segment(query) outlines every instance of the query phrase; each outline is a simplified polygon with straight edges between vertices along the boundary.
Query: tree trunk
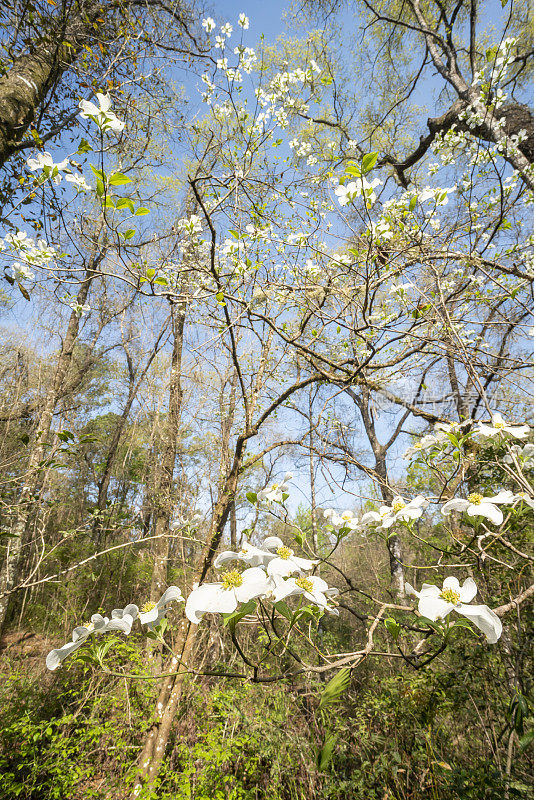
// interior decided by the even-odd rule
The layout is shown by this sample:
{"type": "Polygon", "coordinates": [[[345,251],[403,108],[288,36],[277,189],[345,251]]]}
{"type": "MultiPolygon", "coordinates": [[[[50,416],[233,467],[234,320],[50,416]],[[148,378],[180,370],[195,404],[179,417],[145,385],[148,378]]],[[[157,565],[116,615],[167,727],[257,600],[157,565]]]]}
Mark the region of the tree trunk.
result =
{"type": "MultiPolygon", "coordinates": [[[[183,619],[174,648],[175,655],[166,666],[166,671],[170,672],[177,671],[176,676],[165,679],[161,687],[152,724],[147,733],[139,764],[139,774],[132,793],[132,798],[138,798],[146,784],[150,785],[157,776],[163,759],[171,728],[181,698],[184,681],[187,674],[196,634],[197,627],[183,619]]],[[[240,436],[237,441],[232,466],[226,477],[212,516],[210,531],[199,560],[193,583],[202,583],[211,565],[220,542],[237,489],[238,477],[244,455],[246,436],[240,436]]]]}
{"type": "Polygon", "coordinates": [[[0,80],[0,167],[13,154],[36,115],[37,108],[65,71],[76,61],[81,50],[95,35],[95,25],[97,30],[102,27],[96,23],[104,12],[103,4],[94,0],[81,0],[72,7],[49,18],[49,27],[43,26],[42,38],[34,45],[30,53],[22,55],[15,59],[11,69],[0,80]]]}
{"type": "MultiPolygon", "coordinates": [[[[65,336],[62,343],[54,377],[46,397],[33,439],[33,447],[30,453],[12,532],[0,574],[0,634],[3,629],[9,605],[10,595],[16,583],[23,550],[26,544],[27,531],[29,518],[40,483],[39,465],[44,459],[54,413],[63,384],[72,361],[72,357],[79,330],[79,317],[72,311],[65,336]]],[[[82,306],[86,303],[91,283],[97,272],[98,266],[104,256],[104,249],[92,257],[77,295],[76,302],[82,306]]]]}
{"type": "Polygon", "coordinates": [[[177,452],[177,441],[179,430],[183,392],[181,380],[184,326],[186,311],[186,303],[171,304],[171,317],[173,336],[173,346],[169,387],[169,407],[163,437],[163,443],[159,478],[156,482],[156,495],[152,504],[154,521],[154,534],[156,538],[154,544],[154,561],[149,599],[157,603],[167,584],[167,577],[169,546],[168,538],[164,535],[169,526],[170,518],[174,504],[173,492],[174,482],[174,471],[177,452]]]}

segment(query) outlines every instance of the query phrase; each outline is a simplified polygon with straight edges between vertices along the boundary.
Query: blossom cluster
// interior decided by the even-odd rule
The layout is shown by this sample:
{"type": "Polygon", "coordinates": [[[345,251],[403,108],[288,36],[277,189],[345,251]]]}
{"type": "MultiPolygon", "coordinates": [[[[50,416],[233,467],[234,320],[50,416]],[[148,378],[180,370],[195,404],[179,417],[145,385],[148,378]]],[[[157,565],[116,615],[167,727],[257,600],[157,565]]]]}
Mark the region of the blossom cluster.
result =
{"type": "Polygon", "coordinates": [[[222,572],[220,581],[213,583],[207,583],[194,587],[186,602],[185,612],[188,619],[197,625],[205,613],[220,613],[231,614],[241,605],[256,599],[270,600],[276,603],[293,596],[301,596],[322,611],[337,613],[329,598],[338,593],[337,589],[328,587],[327,583],[317,575],[304,575],[320,562],[297,556],[293,550],[285,545],[279,537],[272,536],[265,539],[261,547],[255,547],[246,541],[238,552],[224,551],[216,558],[214,565],[217,569],[231,560],[248,565],[242,572],[235,569],[222,572]]]}
{"type": "Polygon", "coordinates": [[[20,282],[33,280],[35,276],[31,268],[47,266],[58,257],[58,252],[42,239],[35,240],[28,236],[26,232],[20,230],[15,233],[8,233],[0,242],[0,252],[4,251],[17,259],[8,267],[8,273],[13,280],[20,282]]]}
{"type": "Polygon", "coordinates": [[[133,624],[137,620],[151,630],[158,625],[169,609],[172,601],[185,601],[179,588],[175,586],[169,586],[157,603],[149,602],[139,608],[136,604],[130,604],[123,608],[114,609],[111,613],[111,618],[105,617],[99,614],[92,615],[91,621],[75,628],[72,634],[72,640],[61,647],[50,651],[46,659],[46,666],[51,670],[55,670],[61,665],[65,658],[81,647],[91,636],[111,632],[119,631],[127,635],[131,632],[133,624]]]}

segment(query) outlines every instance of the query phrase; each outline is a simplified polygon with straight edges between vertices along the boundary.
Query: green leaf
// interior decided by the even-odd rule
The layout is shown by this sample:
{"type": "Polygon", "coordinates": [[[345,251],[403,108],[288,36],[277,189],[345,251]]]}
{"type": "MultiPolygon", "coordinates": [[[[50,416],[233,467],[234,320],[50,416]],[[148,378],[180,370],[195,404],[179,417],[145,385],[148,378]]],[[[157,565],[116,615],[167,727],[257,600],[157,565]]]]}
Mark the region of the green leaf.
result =
{"type": "Polygon", "coordinates": [[[368,173],[372,169],[373,169],[376,164],[378,157],[378,152],[373,152],[368,154],[363,157],[362,162],[362,173],[364,174],[368,173]]]}
{"type": "Polygon", "coordinates": [[[251,599],[237,611],[236,611],[231,614],[223,614],[223,626],[225,627],[229,626],[231,630],[235,630],[235,627],[240,620],[246,615],[251,613],[255,610],[256,604],[255,599],[251,599]]]}
{"type": "Polygon", "coordinates": [[[83,154],[92,151],[93,149],[86,139],[82,138],[78,147],[77,153],[79,154],[83,154]]]}
{"type": "Polygon", "coordinates": [[[116,208],[119,209],[128,208],[133,214],[135,209],[133,202],[130,198],[120,198],[116,203],[116,208]]]}
{"type": "Polygon", "coordinates": [[[290,621],[292,621],[294,615],[288,606],[283,600],[278,602],[274,604],[275,609],[283,616],[290,621]]]}
{"type": "Polygon", "coordinates": [[[135,211],[135,215],[137,216],[146,215],[150,213],[150,209],[148,209],[144,207],[140,207],[135,211]]]}
{"type": "Polygon", "coordinates": [[[337,703],[340,699],[342,694],[348,689],[350,682],[351,671],[349,667],[344,667],[330,680],[322,692],[319,704],[319,709],[323,709],[333,704],[337,703]]]}
{"type": "Polygon", "coordinates": [[[122,173],[114,173],[109,179],[109,184],[115,186],[131,183],[132,179],[122,173]]]}
{"type": "Polygon", "coordinates": [[[333,81],[331,76],[324,74],[320,79],[321,83],[326,86],[327,85],[331,85],[333,81]]]}
{"type": "Polygon", "coordinates": [[[386,618],[384,621],[386,627],[388,631],[391,635],[394,640],[397,641],[400,634],[401,629],[399,623],[395,619],[391,618],[386,618]]]}
{"type": "Polygon", "coordinates": [[[519,743],[521,750],[525,750],[534,740],[534,729],[524,734],[519,740],[519,743]]]}
{"type": "Polygon", "coordinates": [[[130,239],[134,236],[136,232],[135,229],[128,229],[122,233],[124,239],[130,239]]]}
{"type": "Polygon", "coordinates": [[[99,179],[100,180],[97,180],[96,190],[98,197],[102,197],[104,193],[104,186],[103,182],[99,179]]]}
{"type": "Polygon", "coordinates": [[[153,268],[148,268],[146,271],[146,275],[149,280],[151,280],[155,277],[156,273],[156,270],[153,268]]]}
{"type": "Polygon", "coordinates": [[[317,767],[319,771],[323,771],[328,765],[331,760],[337,739],[337,735],[333,734],[327,734],[322,746],[318,752],[316,760],[317,767]]]}
{"type": "MultiPolygon", "coordinates": [[[[350,162],[345,169],[346,173],[352,176],[361,177],[361,170],[358,164],[354,162],[350,162]]],[[[354,255],[358,255],[357,251],[354,251],[354,255]]]]}
{"type": "Polygon", "coordinates": [[[249,502],[253,504],[257,504],[257,494],[253,492],[246,492],[246,497],[249,502]]]}
{"type": "Polygon", "coordinates": [[[28,292],[24,286],[20,283],[17,283],[19,289],[24,298],[28,301],[30,301],[30,296],[28,292]]]}
{"type": "Polygon", "coordinates": [[[413,211],[416,205],[417,200],[417,196],[415,196],[411,198],[409,205],[409,211],[413,211]]]}
{"type": "Polygon", "coordinates": [[[90,164],[90,167],[95,176],[102,181],[105,180],[105,172],[102,171],[97,169],[94,165],[90,164]]]}
{"type": "Polygon", "coordinates": [[[166,278],[162,276],[159,277],[154,280],[154,282],[155,284],[164,286],[168,286],[168,282],[166,278]]]}

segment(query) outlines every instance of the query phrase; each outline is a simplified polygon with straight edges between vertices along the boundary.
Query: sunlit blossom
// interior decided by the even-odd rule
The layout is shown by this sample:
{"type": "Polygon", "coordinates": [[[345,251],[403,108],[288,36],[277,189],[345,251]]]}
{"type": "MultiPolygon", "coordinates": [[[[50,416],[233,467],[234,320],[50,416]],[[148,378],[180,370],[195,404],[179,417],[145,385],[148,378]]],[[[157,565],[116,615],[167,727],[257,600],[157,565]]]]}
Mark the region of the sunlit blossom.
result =
{"type": "Polygon", "coordinates": [[[141,624],[146,624],[149,629],[155,628],[170,609],[170,605],[172,601],[184,602],[184,598],[180,590],[177,586],[169,586],[157,602],[147,602],[141,607],[138,617],[141,624]]]}
{"type": "Polygon", "coordinates": [[[484,497],[481,493],[474,492],[468,495],[467,499],[458,498],[454,498],[445,503],[441,509],[441,513],[446,516],[453,511],[464,512],[473,517],[483,517],[489,520],[495,524],[501,524],[504,518],[502,512],[498,507],[499,504],[512,504],[514,500],[514,494],[508,490],[505,490],[492,497],[484,497]]]}
{"type": "Polygon", "coordinates": [[[113,631],[121,631],[127,635],[130,633],[134,617],[124,609],[122,617],[117,617],[110,619],[99,614],[92,615],[90,622],[75,628],[72,634],[72,641],[67,643],[61,647],[53,650],[48,653],[46,660],[46,665],[48,669],[52,671],[58,668],[66,658],[81,647],[87,640],[91,636],[113,631]]]}
{"type": "Polygon", "coordinates": [[[204,614],[209,613],[233,613],[240,603],[246,603],[252,599],[263,596],[269,591],[269,580],[264,570],[258,567],[252,567],[240,573],[236,569],[222,574],[220,582],[202,584],[193,589],[186,602],[185,611],[187,617],[193,624],[199,624],[204,614]]]}
{"type": "Polygon", "coordinates": [[[318,576],[307,576],[296,578],[290,577],[285,580],[275,580],[275,587],[272,593],[274,602],[279,602],[286,599],[291,596],[298,596],[302,595],[309,601],[323,610],[333,610],[328,601],[328,598],[338,593],[338,590],[334,588],[329,588],[327,582],[318,576]]]}
{"type": "Polygon", "coordinates": [[[419,598],[418,610],[421,615],[433,621],[444,618],[453,610],[472,621],[485,635],[489,643],[495,643],[500,638],[502,631],[502,623],[498,616],[486,605],[467,605],[477,595],[477,587],[475,581],[471,578],[467,578],[461,587],[457,578],[453,576],[449,576],[444,580],[442,589],[432,584],[424,583],[419,593],[409,583],[405,584],[406,594],[419,598]]]}
{"type": "Polygon", "coordinates": [[[282,502],[284,494],[288,494],[288,487],[287,483],[293,478],[292,473],[286,473],[282,482],[280,483],[274,483],[266,487],[258,492],[257,495],[258,500],[270,502],[282,502]]]}
{"type": "Polygon", "coordinates": [[[475,432],[479,435],[485,437],[495,437],[506,433],[516,438],[526,438],[529,434],[530,428],[527,424],[517,425],[512,425],[505,421],[501,414],[498,412],[492,416],[491,424],[480,422],[475,432]]]}
{"type": "Polygon", "coordinates": [[[102,131],[112,130],[118,133],[124,129],[124,122],[120,121],[111,110],[111,100],[109,96],[101,93],[95,93],[99,103],[98,107],[93,102],[82,99],[79,104],[81,110],[80,116],[85,119],[91,119],[99,126],[102,131]]]}
{"type": "Polygon", "coordinates": [[[419,495],[407,502],[401,495],[394,498],[391,506],[381,506],[378,512],[371,511],[364,514],[361,521],[362,525],[378,524],[381,527],[386,529],[398,522],[408,522],[422,517],[423,510],[428,505],[428,501],[422,496],[419,495]]]}

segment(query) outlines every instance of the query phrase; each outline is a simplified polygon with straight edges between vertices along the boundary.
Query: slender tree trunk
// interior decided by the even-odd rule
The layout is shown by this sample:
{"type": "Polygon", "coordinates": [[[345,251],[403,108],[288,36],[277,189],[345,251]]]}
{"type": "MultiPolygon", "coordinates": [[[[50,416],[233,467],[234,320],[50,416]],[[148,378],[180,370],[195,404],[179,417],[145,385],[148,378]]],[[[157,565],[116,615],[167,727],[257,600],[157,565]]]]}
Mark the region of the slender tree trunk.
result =
{"type": "MultiPolygon", "coordinates": [[[[381,496],[386,504],[391,505],[394,496],[389,484],[386,457],[387,448],[381,444],[376,433],[375,423],[370,404],[370,390],[362,385],[360,396],[355,398],[359,408],[364,426],[375,460],[374,470],[379,480],[381,496]]],[[[405,592],[404,587],[405,582],[401,543],[398,535],[389,533],[387,540],[387,547],[389,555],[392,586],[397,597],[402,598],[405,592]]]]}
{"type": "MultiPolygon", "coordinates": [[[[181,625],[174,647],[175,654],[166,667],[167,672],[177,671],[176,676],[165,679],[161,687],[152,724],[147,733],[139,764],[139,775],[133,790],[132,798],[138,798],[145,785],[150,785],[158,775],[171,729],[182,694],[183,686],[190,664],[197,628],[184,619],[181,625]]],[[[238,477],[244,455],[246,436],[240,436],[236,444],[232,466],[224,481],[221,491],[213,512],[210,531],[199,560],[194,582],[202,583],[211,565],[216,552],[234,500],[238,482],[238,477]]]]}
{"type": "Polygon", "coordinates": [[[173,346],[169,387],[169,407],[163,437],[163,443],[159,479],[156,483],[156,495],[153,503],[154,533],[156,537],[154,544],[154,561],[149,599],[156,603],[167,585],[169,546],[168,538],[164,535],[168,527],[174,503],[173,493],[174,476],[183,392],[181,380],[182,366],[183,340],[186,309],[185,303],[171,304],[171,320],[173,335],[173,346]]]}
{"type": "MultiPolygon", "coordinates": [[[[10,594],[17,580],[23,549],[27,543],[26,539],[29,519],[41,481],[39,467],[45,456],[47,443],[50,433],[53,417],[71,362],[79,331],[79,317],[72,311],[65,336],[63,340],[53,380],[47,393],[42,411],[33,438],[33,446],[29,456],[24,482],[20,493],[16,515],[4,562],[0,574],[0,633],[2,632],[8,610],[10,594]]],[[[92,257],[77,295],[77,303],[83,306],[86,302],[91,284],[97,272],[98,267],[106,251],[102,249],[92,257]]]]}

